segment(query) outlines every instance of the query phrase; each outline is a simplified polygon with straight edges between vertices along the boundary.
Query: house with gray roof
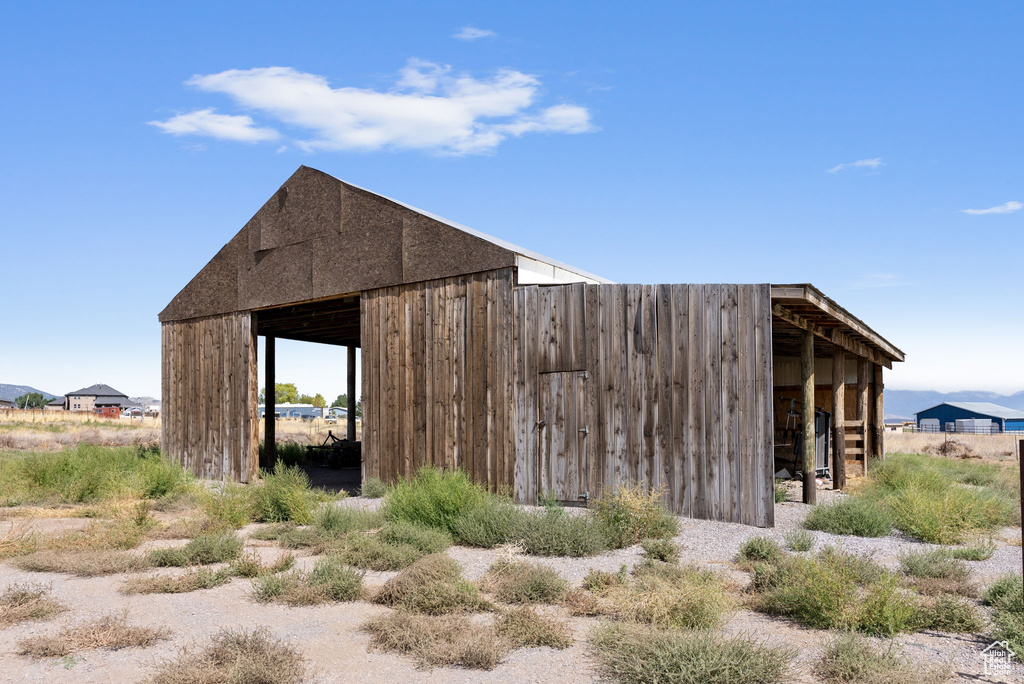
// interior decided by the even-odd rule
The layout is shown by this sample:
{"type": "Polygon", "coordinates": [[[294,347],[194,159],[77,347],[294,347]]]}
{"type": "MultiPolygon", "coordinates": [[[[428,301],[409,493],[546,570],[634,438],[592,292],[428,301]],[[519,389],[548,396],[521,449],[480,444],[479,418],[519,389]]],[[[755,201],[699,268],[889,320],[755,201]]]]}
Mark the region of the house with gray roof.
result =
{"type": "Polygon", "coordinates": [[[98,408],[106,408],[115,407],[122,409],[133,405],[127,395],[105,384],[96,384],[65,394],[67,410],[92,412],[98,408]]]}
{"type": "Polygon", "coordinates": [[[915,414],[919,431],[962,432],[1024,432],[1024,412],[986,402],[945,402],[915,414]]]}

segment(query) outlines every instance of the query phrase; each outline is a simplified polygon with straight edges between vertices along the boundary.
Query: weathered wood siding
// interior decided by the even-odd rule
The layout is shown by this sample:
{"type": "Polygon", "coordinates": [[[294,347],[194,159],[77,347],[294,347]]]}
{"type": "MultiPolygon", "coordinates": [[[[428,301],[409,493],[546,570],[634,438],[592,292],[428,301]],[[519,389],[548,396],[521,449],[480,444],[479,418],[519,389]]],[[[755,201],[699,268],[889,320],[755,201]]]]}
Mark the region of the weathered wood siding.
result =
{"type": "Polygon", "coordinates": [[[560,472],[545,463],[546,475],[538,472],[539,452],[549,426],[538,427],[539,377],[545,373],[576,371],[588,374],[575,419],[587,428],[580,455],[587,478],[579,484],[579,495],[599,496],[603,488],[634,481],[665,492],[665,503],[675,511],[693,517],[768,526],[774,523],[771,334],[770,291],[768,285],[577,285],[516,287],[514,294],[514,430],[516,457],[514,492],[517,500],[533,502],[545,487],[564,492],[566,483],[545,481],[560,472]]]}
{"type": "Polygon", "coordinates": [[[500,270],[367,291],[361,293],[361,326],[364,477],[375,477],[390,481],[409,475],[428,463],[448,468],[463,468],[473,479],[495,489],[509,489],[513,480],[514,455],[511,429],[512,373],[511,363],[513,270],[500,270]]]}
{"type": "Polygon", "coordinates": [[[258,392],[256,346],[251,313],[246,311],[226,315],[163,323],[161,327],[162,341],[162,451],[201,478],[247,482],[258,477],[258,425],[256,421],[258,392]]]}
{"type": "Polygon", "coordinates": [[[767,526],[773,525],[773,461],[770,292],[767,285],[572,285],[514,287],[512,270],[503,269],[472,275],[362,292],[363,429],[364,476],[394,481],[428,464],[465,469],[473,479],[495,489],[510,490],[518,501],[533,502],[547,490],[567,499],[599,496],[603,488],[636,482],[664,491],[666,505],[687,516],[767,526]]]}

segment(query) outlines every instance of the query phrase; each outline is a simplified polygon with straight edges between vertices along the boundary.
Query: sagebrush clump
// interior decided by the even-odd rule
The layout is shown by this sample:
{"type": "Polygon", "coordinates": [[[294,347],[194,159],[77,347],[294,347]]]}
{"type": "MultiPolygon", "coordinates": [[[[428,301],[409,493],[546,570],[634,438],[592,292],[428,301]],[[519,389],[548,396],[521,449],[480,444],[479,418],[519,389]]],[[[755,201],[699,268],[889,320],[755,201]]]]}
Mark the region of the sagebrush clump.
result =
{"type": "Polygon", "coordinates": [[[640,625],[605,624],[593,631],[590,638],[604,674],[613,680],[627,684],[677,683],[684,684],[774,684],[786,681],[794,652],[788,649],[773,647],[745,637],[724,637],[709,631],[666,631],[640,625]]]}

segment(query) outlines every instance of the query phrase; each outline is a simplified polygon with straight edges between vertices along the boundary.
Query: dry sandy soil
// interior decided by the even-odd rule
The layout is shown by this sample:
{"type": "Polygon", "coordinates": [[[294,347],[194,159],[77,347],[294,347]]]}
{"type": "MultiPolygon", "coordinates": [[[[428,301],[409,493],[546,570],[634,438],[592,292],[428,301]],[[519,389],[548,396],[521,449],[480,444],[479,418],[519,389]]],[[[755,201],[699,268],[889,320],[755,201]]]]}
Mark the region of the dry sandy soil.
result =
{"type": "MultiPolygon", "coordinates": [[[[434,683],[516,682],[520,683],[601,681],[588,651],[587,634],[596,621],[588,618],[569,618],[562,608],[544,608],[544,612],[565,618],[577,636],[574,647],[561,651],[545,648],[519,649],[491,672],[456,668],[419,669],[409,658],[368,651],[369,637],[359,629],[368,619],[389,609],[363,602],[294,608],[256,602],[249,596],[250,580],[236,579],[221,587],[184,594],[123,595],[118,591],[125,575],[81,579],[60,574],[23,572],[6,563],[0,565],[0,589],[16,582],[50,583],[54,596],[71,608],[51,621],[23,623],[0,631],[0,680],[14,682],[140,682],[150,674],[154,665],[204,643],[221,628],[265,626],[300,649],[309,661],[309,681],[323,683],[415,682],[434,683]],[[149,648],[114,651],[86,651],[69,658],[36,660],[15,654],[17,643],[26,636],[55,633],[62,626],[125,610],[135,625],[168,628],[172,637],[149,648]]],[[[684,519],[677,541],[683,548],[683,561],[700,563],[721,571],[742,587],[749,577],[731,563],[738,547],[748,537],[765,534],[781,541],[786,532],[798,527],[808,508],[796,502],[777,505],[777,528],[770,530],[684,519]]],[[[799,650],[791,682],[816,682],[810,672],[829,634],[740,609],[729,618],[724,631],[749,634],[799,650]]],[[[960,681],[983,682],[1008,681],[983,677],[980,652],[991,640],[985,635],[954,635],[919,633],[898,638],[911,658],[923,663],[950,662],[960,681]]],[[[878,562],[895,567],[901,551],[928,546],[896,535],[880,539],[860,539],[816,533],[817,549],[829,543],[859,553],[872,553],[878,562]]],[[[539,559],[577,585],[590,568],[616,571],[623,563],[631,567],[642,558],[636,547],[582,559],[554,558],[539,559]]],[[[971,566],[982,585],[1005,572],[1021,572],[1021,546],[1000,540],[994,557],[971,566]]],[[[499,552],[455,547],[447,552],[461,564],[468,579],[479,579],[499,552]]],[[[31,521],[39,533],[56,533],[82,527],[82,519],[48,517],[31,521]]],[[[282,553],[273,543],[251,540],[246,544],[268,562],[282,553]]],[[[396,573],[368,572],[364,581],[372,589],[396,573]]],[[[352,497],[337,505],[374,507],[381,502],[352,497]]],[[[0,521],[0,535],[25,517],[0,521]]],[[[140,551],[184,542],[150,541],[140,551]]],[[[1004,538],[1020,540],[1019,531],[1005,530],[1004,538]]],[[[297,566],[310,567],[314,559],[302,557],[297,566]]],[[[823,491],[821,498],[840,495],[823,491]]],[[[252,526],[241,531],[243,535],[257,528],[252,526]]]]}

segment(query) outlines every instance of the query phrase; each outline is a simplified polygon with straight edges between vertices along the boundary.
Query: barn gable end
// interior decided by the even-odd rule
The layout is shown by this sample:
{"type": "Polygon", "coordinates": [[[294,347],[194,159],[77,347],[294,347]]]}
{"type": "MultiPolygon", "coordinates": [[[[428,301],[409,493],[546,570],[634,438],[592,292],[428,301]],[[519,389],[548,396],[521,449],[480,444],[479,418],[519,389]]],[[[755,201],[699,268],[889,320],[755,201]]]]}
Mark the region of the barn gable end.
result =
{"type": "Polygon", "coordinates": [[[322,172],[304,166],[299,168],[215,257],[197,275],[158,316],[162,323],[338,296],[385,287],[516,266],[517,252],[383,197],[348,184],[322,172]]]}

